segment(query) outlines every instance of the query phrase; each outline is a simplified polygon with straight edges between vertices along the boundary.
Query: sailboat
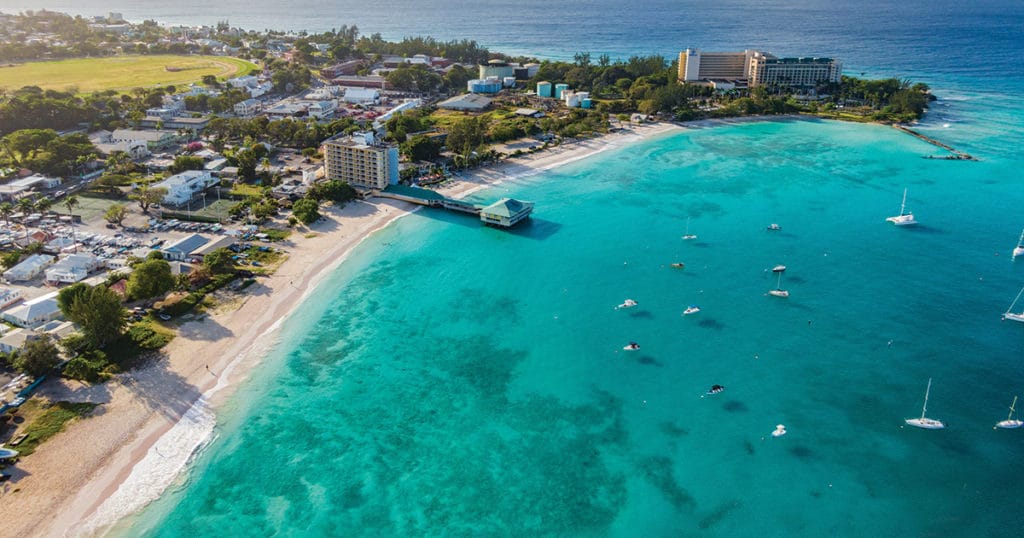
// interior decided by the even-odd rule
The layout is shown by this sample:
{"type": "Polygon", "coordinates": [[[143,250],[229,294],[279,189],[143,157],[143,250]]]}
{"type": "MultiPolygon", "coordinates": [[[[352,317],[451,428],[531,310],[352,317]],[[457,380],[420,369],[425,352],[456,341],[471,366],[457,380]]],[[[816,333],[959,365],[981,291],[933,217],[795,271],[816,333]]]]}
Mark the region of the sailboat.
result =
{"type": "Polygon", "coordinates": [[[921,417],[917,418],[907,419],[905,420],[906,424],[920,428],[927,429],[942,429],[946,426],[942,422],[936,419],[928,418],[925,416],[932,378],[929,378],[923,405],[921,417]]]}
{"type": "Polygon", "coordinates": [[[696,239],[697,235],[693,234],[689,234],[689,227],[690,219],[688,216],[687,220],[686,229],[683,236],[682,237],[683,240],[689,240],[696,239]]]}
{"type": "Polygon", "coordinates": [[[1019,256],[1024,256],[1024,230],[1022,230],[1022,233],[1018,241],[1017,245],[1014,249],[1012,255],[1013,259],[1019,256]]]}
{"type": "Polygon", "coordinates": [[[1024,309],[1019,313],[1012,312],[1017,302],[1024,293],[1024,288],[1022,288],[1013,302],[1007,310],[1002,316],[1002,320],[1011,320],[1020,322],[1024,322],[1024,309]]]}
{"type": "Polygon", "coordinates": [[[1006,420],[1001,421],[996,424],[996,428],[1010,429],[1019,428],[1024,425],[1024,421],[1017,419],[1012,419],[1013,415],[1015,411],[1015,405],[1017,400],[1017,396],[1015,396],[1012,403],[1010,407],[1010,412],[1006,420]]]}
{"type": "Polygon", "coordinates": [[[779,297],[788,297],[790,292],[781,289],[781,281],[782,271],[777,271],[778,276],[776,289],[767,292],[771,295],[779,297]]]}
{"type": "Polygon", "coordinates": [[[913,216],[912,212],[906,212],[905,209],[907,193],[907,189],[905,187],[901,204],[900,215],[886,218],[885,220],[893,223],[898,226],[913,225],[917,223],[913,216]]]}

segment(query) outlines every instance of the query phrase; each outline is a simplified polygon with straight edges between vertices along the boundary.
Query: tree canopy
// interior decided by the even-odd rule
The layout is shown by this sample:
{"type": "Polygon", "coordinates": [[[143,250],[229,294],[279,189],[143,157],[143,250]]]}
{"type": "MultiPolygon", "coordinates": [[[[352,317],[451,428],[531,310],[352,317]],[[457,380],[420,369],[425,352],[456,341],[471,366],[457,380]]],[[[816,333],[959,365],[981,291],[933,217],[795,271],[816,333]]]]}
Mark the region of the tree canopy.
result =
{"type": "Polygon", "coordinates": [[[135,265],[127,283],[127,294],[134,299],[145,299],[159,296],[173,289],[176,282],[168,262],[161,259],[147,259],[135,265]]]}
{"type": "Polygon", "coordinates": [[[98,349],[117,338],[125,327],[125,313],[119,295],[104,285],[90,286],[81,283],[77,283],[58,292],[58,305],[65,317],[79,326],[86,340],[91,348],[98,349]]]}
{"type": "Polygon", "coordinates": [[[311,224],[321,217],[318,208],[318,204],[316,200],[309,198],[304,198],[295,202],[292,207],[293,214],[298,221],[305,225],[311,224]]]}

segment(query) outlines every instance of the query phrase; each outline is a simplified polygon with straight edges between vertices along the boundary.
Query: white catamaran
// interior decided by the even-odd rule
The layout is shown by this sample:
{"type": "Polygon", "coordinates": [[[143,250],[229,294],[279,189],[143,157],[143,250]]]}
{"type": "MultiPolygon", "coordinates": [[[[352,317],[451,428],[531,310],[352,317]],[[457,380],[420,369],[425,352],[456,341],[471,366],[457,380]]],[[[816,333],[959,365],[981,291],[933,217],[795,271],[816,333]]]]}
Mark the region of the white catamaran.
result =
{"type": "Polygon", "coordinates": [[[996,424],[996,428],[1010,429],[1019,428],[1024,425],[1024,421],[1017,419],[1012,418],[1015,411],[1015,406],[1017,399],[1016,395],[1010,407],[1010,412],[1006,420],[1001,421],[996,424]]]}
{"type": "Polygon", "coordinates": [[[898,226],[913,225],[917,223],[912,213],[905,210],[907,193],[907,189],[905,187],[899,215],[886,218],[886,220],[898,226]]]}
{"type": "Polygon", "coordinates": [[[1019,256],[1024,256],[1024,231],[1023,229],[1017,245],[1014,249],[1012,255],[1013,259],[1019,256]]]}
{"type": "Polygon", "coordinates": [[[1022,288],[1013,302],[1007,310],[1002,316],[1002,320],[1011,320],[1020,322],[1024,322],[1024,309],[1019,313],[1012,312],[1017,302],[1024,293],[1024,288],[1022,288]]]}
{"type": "Polygon", "coordinates": [[[942,422],[936,419],[928,418],[925,416],[932,378],[929,378],[923,405],[921,417],[908,419],[905,420],[906,424],[920,428],[929,429],[942,429],[946,426],[942,422]]]}

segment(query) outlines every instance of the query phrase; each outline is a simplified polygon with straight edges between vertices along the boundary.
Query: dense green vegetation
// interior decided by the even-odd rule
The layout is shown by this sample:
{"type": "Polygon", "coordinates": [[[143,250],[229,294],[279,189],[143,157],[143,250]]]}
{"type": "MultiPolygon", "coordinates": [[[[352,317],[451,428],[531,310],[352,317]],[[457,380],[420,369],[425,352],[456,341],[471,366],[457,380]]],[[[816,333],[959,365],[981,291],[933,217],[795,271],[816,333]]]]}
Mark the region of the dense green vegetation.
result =
{"type": "MultiPolygon", "coordinates": [[[[33,453],[38,446],[64,429],[67,424],[77,418],[86,417],[98,404],[85,402],[81,403],[74,403],[63,401],[52,404],[43,404],[40,413],[20,432],[28,435],[17,447],[20,456],[24,457],[33,453]]],[[[32,412],[36,404],[26,404],[27,412],[32,412]]],[[[35,402],[39,400],[31,400],[35,402]]]]}

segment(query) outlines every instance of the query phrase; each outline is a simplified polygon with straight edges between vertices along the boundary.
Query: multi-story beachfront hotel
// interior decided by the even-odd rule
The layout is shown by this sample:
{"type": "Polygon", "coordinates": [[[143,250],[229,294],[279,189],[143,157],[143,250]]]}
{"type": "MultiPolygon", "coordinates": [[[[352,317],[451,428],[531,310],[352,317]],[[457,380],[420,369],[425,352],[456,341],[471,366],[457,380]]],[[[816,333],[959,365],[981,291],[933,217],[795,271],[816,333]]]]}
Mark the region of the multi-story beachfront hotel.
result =
{"type": "Polygon", "coordinates": [[[727,81],[741,84],[746,83],[749,87],[764,86],[811,87],[824,83],[841,81],[842,65],[839,60],[831,58],[779,58],[767,52],[748,50],[741,52],[703,52],[699,49],[687,49],[680,53],[678,78],[681,83],[709,83],[717,81],[727,81]]]}
{"type": "Polygon", "coordinates": [[[357,188],[376,190],[382,190],[390,184],[397,184],[399,177],[398,152],[396,147],[376,142],[372,133],[360,133],[352,136],[328,141],[324,143],[325,166],[325,177],[330,180],[341,180],[357,188]]]}

